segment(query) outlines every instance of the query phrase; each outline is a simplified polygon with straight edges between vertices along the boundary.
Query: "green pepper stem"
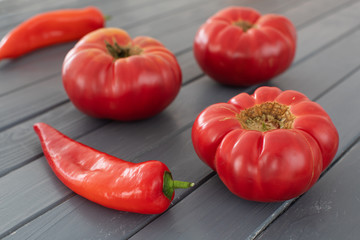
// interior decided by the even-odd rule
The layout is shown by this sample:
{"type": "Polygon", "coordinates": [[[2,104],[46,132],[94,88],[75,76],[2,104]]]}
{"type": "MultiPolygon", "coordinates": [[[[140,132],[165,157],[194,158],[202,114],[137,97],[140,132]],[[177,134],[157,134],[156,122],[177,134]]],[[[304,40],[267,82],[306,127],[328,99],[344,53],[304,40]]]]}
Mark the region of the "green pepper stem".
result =
{"type": "Polygon", "coordinates": [[[108,21],[111,20],[112,16],[110,15],[104,15],[103,18],[104,16],[104,21],[108,21]]]}
{"type": "Polygon", "coordinates": [[[171,201],[175,190],[179,188],[184,189],[192,187],[195,185],[194,183],[182,181],[173,180],[172,176],[170,172],[166,171],[164,174],[163,187],[163,192],[166,197],[171,201]]]}
{"type": "Polygon", "coordinates": [[[184,189],[191,187],[192,187],[196,184],[189,182],[181,181],[173,180],[173,185],[175,189],[181,188],[184,189]]]}

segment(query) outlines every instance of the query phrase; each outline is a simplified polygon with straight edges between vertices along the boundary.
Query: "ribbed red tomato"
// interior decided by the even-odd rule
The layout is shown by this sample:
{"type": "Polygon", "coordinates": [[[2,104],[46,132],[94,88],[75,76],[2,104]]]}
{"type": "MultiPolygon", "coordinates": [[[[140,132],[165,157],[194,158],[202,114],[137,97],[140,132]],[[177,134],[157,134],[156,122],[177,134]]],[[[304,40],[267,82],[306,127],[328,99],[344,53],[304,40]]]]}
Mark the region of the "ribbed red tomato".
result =
{"type": "Polygon", "coordinates": [[[202,70],[212,78],[218,82],[230,85],[243,86],[247,86],[260,83],[268,80],[286,70],[293,61],[296,49],[296,30],[293,24],[285,17],[273,14],[262,15],[252,8],[238,7],[230,7],[220,11],[206,21],[199,29],[195,37],[193,48],[195,57],[202,70]]]}
{"type": "Polygon", "coordinates": [[[63,65],[62,74],[64,87],[70,99],[76,107],[85,113],[95,117],[127,121],[148,118],[162,111],[174,100],[180,90],[182,77],[181,70],[175,56],[158,41],[149,37],[137,37],[132,40],[126,32],[120,29],[112,28],[104,28],[92,32],[83,37],[66,56],[63,65]]]}
{"type": "Polygon", "coordinates": [[[258,201],[280,201],[290,199],[300,195],[309,189],[318,179],[322,171],[330,164],[336,153],[339,141],[338,133],[329,116],[319,104],[311,101],[303,94],[292,90],[282,91],[275,87],[261,87],[256,90],[253,95],[242,93],[232,98],[226,103],[218,103],[210,106],[201,112],[194,123],[192,131],[192,138],[195,151],[202,160],[217,172],[220,178],[233,193],[243,198],[258,201]]]}

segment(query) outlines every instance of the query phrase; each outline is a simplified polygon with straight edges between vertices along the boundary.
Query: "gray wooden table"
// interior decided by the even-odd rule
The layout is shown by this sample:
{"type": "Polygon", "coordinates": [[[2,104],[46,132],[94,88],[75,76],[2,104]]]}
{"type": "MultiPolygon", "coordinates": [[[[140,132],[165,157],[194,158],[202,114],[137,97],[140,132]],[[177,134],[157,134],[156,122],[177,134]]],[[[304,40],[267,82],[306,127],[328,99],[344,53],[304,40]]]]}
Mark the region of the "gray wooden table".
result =
{"type": "Polygon", "coordinates": [[[41,49],[15,60],[0,61],[0,238],[11,239],[221,239],[359,239],[360,206],[360,146],[359,142],[360,130],[360,23],[360,0],[155,0],[89,0],[85,1],[67,0],[58,1],[52,0],[1,0],[0,5],[0,36],[4,36],[9,30],[34,14],[56,9],[82,7],[93,4],[112,17],[106,26],[123,28],[132,36],[147,35],[158,39],[176,55],[183,71],[183,85],[178,97],[164,112],[148,120],[129,123],[95,119],[80,113],[69,100],[62,86],[61,67],[65,55],[73,46],[74,42],[41,49]],[[252,93],[257,86],[246,88],[230,88],[218,84],[202,73],[195,62],[192,51],[192,43],[196,31],[207,18],[219,10],[230,5],[248,6],[253,7],[264,13],[277,13],[287,16],[296,26],[298,33],[298,46],[295,60],[290,68],[283,74],[269,81],[265,85],[300,91],[323,106],[333,120],[339,132],[340,142],[339,150],[329,170],[324,173],[312,189],[299,198],[279,203],[259,203],[243,200],[230,193],[212,170],[200,161],[194,151],[191,140],[191,127],[198,113],[210,104],[224,101],[241,92],[252,93]],[[194,181],[197,185],[191,189],[178,191],[170,208],[162,215],[144,215],[111,210],[95,204],[73,193],[56,178],[45,160],[38,140],[31,127],[36,122],[45,122],[78,141],[115,156],[134,162],[156,159],[164,162],[172,170],[175,179],[194,181]]]}

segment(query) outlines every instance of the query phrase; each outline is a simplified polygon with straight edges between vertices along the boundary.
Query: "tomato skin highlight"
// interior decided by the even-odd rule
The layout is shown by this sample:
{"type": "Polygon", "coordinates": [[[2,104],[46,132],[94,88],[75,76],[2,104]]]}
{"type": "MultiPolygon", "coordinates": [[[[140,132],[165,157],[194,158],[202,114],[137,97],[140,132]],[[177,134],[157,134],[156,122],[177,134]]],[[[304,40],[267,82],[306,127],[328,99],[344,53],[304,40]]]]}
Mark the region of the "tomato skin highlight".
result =
{"type": "Polygon", "coordinates": [[[39,14],[32,17],[20,24],[3,37],[0,43],[0,59],[11,58],[16,58],[24,55],[37,49],[52,45],[71,41],[78,40],[88,33],[97,29],[104,27],[105,23],[105,18],[99,9],[92,6],[81,9],[65,9],[52,11],[39,14]]]}
{"type": "Polygon", "coordinates": [[[62,71],[63,85],[72,103],[81,111],[93,117],[125,121],[130,121],[148,118],[157,114],[166,108],[176,97],[181,87],[182,75],[180,67],[174,55],[159,42],[155,39],[141,36],[133,39],[123,30],[114,28],[102,28],[83,37],[65,57],[62,71]],[[135,51],[135,55],[119,58],[115,58],[110,54],[106,43],[135,51]]]}
{"type": "Polygon", "coordinates": [[[263,202],[284,201],[298,196],[309,190],[316,182],[321,174],[329,165],[337,152],[339,141],[338,133],[329,116],[319,104],[311,101],[303,94],[292,90],[282,91],[275,87],[260,87],[251,95],[244,93],[235,96],[226,103],[213,104],[202,111],[194,122],[192,130],[192,139],[195,150],[201,160],[218,173],[219,177],[231,192],[245,199],[263,202]]]}
{"type": "Polygon", "coordinates": [[[226,85],[241,86],[248,86],[264,82],[285,71],[291,64],[294,58],[296,49],[296,30],[293,24],[286,18],[282,16],[273,14],[262,15],[252,8],[240,7],[228,7],[218,12],[207,20],[199,29],[195,37],[193,45],[194,55],[201,69],[208,75],[215,80],[226,85]]]}

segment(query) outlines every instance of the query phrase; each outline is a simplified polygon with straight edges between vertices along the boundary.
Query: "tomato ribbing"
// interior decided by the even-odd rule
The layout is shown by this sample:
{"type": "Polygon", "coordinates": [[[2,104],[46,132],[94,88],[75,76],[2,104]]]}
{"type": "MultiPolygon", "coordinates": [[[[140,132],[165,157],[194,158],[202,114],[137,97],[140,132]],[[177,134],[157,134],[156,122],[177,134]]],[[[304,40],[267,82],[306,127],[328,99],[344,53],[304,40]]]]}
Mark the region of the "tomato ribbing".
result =
{"type": "Polygon", "coordinates": [[[281,201],[296,197],[308,190],[317,180],[323,170],[327,168],[335,155],[339,144],[339,137],[336,129],[330,118],[320,105],[311,101],[304,95],[296,91],[289,90],[283,91],[275,87],[260,87],[252,95],[242,93],[232,98],[226,103],[219,103],[209,106],[201,112],[195,121],[192,130],[192,140],[194,148],[200,159],[216,171],[221,180],[235,194],[246,199],[258,201],[281,201]]]}
{"type": "Polygon", "coordinates": [[[203,71],[213,79],[224,84],[236,86],[248,86],[264,82],[281,73],[287,69],[294,59],[296,48],[296,29],[289,19],[280,15],[270,14],[262,15],[254,9],[243,7],[229,7],[219,11],[209,18],[198,30],[194,40],[193,49],[195,58],[203,71]]]}
{"type": "Polygon", "coordinates": [[[175,98],[180,90],[182,77],[181,69],[174,54],[157,40],[149,37],[142,36],[132,39],[125,30],[114,28],[103,28],[92,32],[83,37],[65,57],[62,70],[63,83],[65,90],[73,104],[81,111],[93,117],[127,121],[143,119],[151,117],[165,109],[175,98]]]}

